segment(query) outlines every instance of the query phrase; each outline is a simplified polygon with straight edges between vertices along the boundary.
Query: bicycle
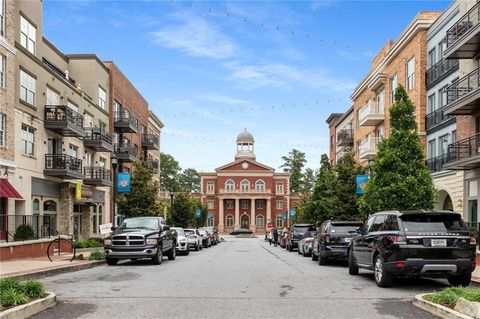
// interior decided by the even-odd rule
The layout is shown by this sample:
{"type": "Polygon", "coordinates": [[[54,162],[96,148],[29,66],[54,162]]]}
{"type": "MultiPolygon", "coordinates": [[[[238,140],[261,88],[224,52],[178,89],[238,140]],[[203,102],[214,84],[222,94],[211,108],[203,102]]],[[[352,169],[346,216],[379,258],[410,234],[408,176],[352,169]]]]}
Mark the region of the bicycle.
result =
{"type": "Polygon", "coordinates": [[[55,239],[50,242],[47,248],[47,256],[51,262],[58,261],[62,261],[69,260],[72,262],[76,254],[76,250],[72,240],[65,238],[61,237],[59,234],[55,239]],[[70,257],[71,254],[71,259],[70,257]]]}

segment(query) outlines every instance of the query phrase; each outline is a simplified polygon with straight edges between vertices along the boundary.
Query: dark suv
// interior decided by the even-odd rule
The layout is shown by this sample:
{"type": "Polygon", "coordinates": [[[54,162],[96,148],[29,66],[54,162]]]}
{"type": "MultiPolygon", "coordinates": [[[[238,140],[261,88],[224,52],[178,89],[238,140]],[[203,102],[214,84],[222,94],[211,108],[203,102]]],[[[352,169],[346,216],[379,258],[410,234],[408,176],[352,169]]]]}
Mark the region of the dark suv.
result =
{"type": "Polygon", "coordinates": [[[315,225],[311,224],[294,224],[288,233],[286,243],[286,249],[291,252],[294,248],[298,248],[298,243],[302,238],[306,232],[316,232],[316,228],[315,225]]]}
{"type": "Polygon", "coordinates": [[[470,284],[472,272],[475,268],[476,241],[459,214],[448,211],[411,211],[407,212],[388,211],[372,214],[358,236],[354,238],[350,244],[348,253],[349,271],[350,275],[357,275],[359,267],[374,271],[374,277],[378,286],[386,287],[391,285],[395,277],[410,277],[421,276],[439,278],[447,278],[451,285],[456,285],[466,286],[470,284]]]}
{"type": "Polygon", "coordinates": [[[329,220],[322,223],[314,240],[312,248],[312,260],[318,260],[319,265],[325,265],[328,259],[347,260],[348,248],[350,242],[352,238],[358,235],[358,231],[362,227],[363,223],[354,221],[331,221],[329,220]]]}

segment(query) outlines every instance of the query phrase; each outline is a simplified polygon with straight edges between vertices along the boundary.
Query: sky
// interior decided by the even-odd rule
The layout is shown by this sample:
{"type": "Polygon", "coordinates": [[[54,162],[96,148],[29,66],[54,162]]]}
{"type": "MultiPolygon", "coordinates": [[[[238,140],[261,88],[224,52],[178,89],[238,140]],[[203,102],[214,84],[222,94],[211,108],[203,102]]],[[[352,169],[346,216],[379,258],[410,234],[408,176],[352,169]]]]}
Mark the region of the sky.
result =
{"type": "Polygon", "coordinates": [[[450,1],[176,1],[90,1],[86,0],[66,1],[44,0],[43,34],[64,53],[95,53],[103,60],[113,60],[147,100],[150,108],[156,113],[165,125],[161,138],[161,151],[172,155],[183,168],[194,168],[200,171],[210,171],[232,161],[236,152],[235,139],[245,128],[254,135],[257,161],[278,169],[282,163],[281,157],[295,148],[305,153],[308,167],[318,168],[321,154],[328,153],[329,130],[325,121],[331,112],[343,112],[351,106],[350,96],[355,86],[369,70],[371,60],[389,39],[395,39],[419,11],[446,10],[450,1]]]}

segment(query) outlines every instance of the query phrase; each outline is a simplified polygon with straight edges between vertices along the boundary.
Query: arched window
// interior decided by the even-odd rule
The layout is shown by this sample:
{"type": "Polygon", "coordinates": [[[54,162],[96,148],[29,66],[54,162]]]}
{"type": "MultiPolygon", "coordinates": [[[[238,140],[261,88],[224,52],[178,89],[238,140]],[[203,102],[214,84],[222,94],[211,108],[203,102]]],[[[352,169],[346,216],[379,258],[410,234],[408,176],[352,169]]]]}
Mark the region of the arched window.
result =
{"type": "Polygon", "coordinates": [[[257,215],[256,220],[256,224],[257,228],[264,228],[264,219],[263,215],[257,215]]]}
{"type": "Polygon", "coordinates": [[[233,215],[227,215],[226,218],[226,227],[229,228],[233,228],[234,226],[234,219],[233,215]]]}
{"type": "Polygon", "coordinates": [[[43,203],[43,209],[44,213],[56,213],[57,211],[57,203],[55,201],[51,200],[48,200],[43,203]]]}
{"type": "Polygon", "coordinates": [[[255,186],[257,192],[264,192],[265,190],[265,182],[262,180],[257,180],[255,186]]]}
{"type": "Polygon", "coordinates": [[[233,191],[235,188],[235,184],[233,180],[227,180],[225,184],[225,187],[226,191],[233,191]]]}
{"type": "Polygon", "coordinates": [[[241,190],[244,191],[248,191],[250,187],[250,182],[247,180],[243,180],[241,183],[241,190]]]}

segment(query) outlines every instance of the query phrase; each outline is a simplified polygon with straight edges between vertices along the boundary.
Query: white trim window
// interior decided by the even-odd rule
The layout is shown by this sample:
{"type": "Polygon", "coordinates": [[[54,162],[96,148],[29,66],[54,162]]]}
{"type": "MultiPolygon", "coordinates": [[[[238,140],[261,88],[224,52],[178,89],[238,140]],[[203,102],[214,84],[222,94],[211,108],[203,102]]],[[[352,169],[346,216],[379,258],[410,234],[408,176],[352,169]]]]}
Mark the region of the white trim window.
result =
{"type": "Polygon", "coordinates": [[[284,194],[284,192],[283,183],[276,183],[276,194],[280,194],[278,195],[284,194]]]}
{"type": "Polygon", "coordinates": [[[31,105],[35,106],[36,92],[36,79],[24,71],[20,69],[20,99],[30,104],[31,105]]]}
{"type": "Polygon", "coordinates": [[[229,228],[233,228],[234,226],[234,219],[233,215],[227,215],[226,218],[226,227],[229,228]]]}
{"type": "Polygon", "coordinates": [[[250,200],[241,200],[241,208],[244,209],[249,209],[249,204],[250,200]]]}
{"type": "Polygon", "coordinates": [[[208,182],[207,185],[207,193],[209,194],[213,194],[214,192],[214,183],[212,182],[208,182]]]}
{"type": "Polygon", "coordinates": [[[60,105],[60,97],[58,93],[49,88],[47,88],[46,91],[46,104],[49,105],[53,105],[57,106],[60,105]]]}
{"type": "Polygon", "coordinates": [[[406,81],[407,91],[409,91],[413,89],[414,88],[415,80],[414,82],[415,70],[415,59],[413,56],[411,59],[406,62],[406,81]]]}
{"type": "Polygon", "coordinates": [[[276,209],[283,209],[283,200],[277,200],[276,203],[276,209]]]}
{"type": "Polygon", "coordinates": [[[2,113],[0,113],[0,147],[4,147],[6,144],[6,115],[2,113]]]}
{"type": "Polygon", "coordinates": [[[235,184],[233,180],[227,180],[225,183],[225,190],[228,192],[234,191],[235,187],[235,184]]]}
{"type": "Polygon", "coordinates": [[[6,87],[6,56],[1,54],[0,55],[0,88],[5,89],[6,87]]]}
{"type": "Polygon", "coordinates": [[[214,225],[214,217],[212,218],[208,218],[207,221],[207,227],[213,227],[214,225]]]}
{"type": "Polygon", "coordinates": [[[210,209],[214,209],[214,201],[212,200],[208,200],[207,203],[207,208],[210,209]]]}
{"type": "Polygon", "coordinates": [[[250,182],[247,180],[242,180],[240,186],[241,184],[241,190],[244,191],[248,191],[250,188],[250,182]]]}
{"type": "Polygon", "coordinates": [[[21,149],[23,155],[32,156],[34,155],[35,129],[32,127],[28,126],[24,124],[22,124],[21,149]]]}
{"type": "Polygon", "coordinates": [[[279,228],[283,227],[283,220],[282,216],[276,216],[276,222],[275,224],[277,228],[279,228]]]}
{"type": "Polygon", "coordinates": [[[36,28],[26,19],[22,16],[20,18],[20,44],[31,53],[35,55],[36,33],[36,28]]]}
{"type": "Polygon", "coordinates": [[[262,180],[257,180],[255,186],[257,192],[265,192],[265,182],[262,180]]]}
{"type": "Polygon", "coordinates": [[[98,165],[103,168],[106,168],[107,166],[107,159],[103,157],[100,157],[99,160],[98,165]]]}
{"type": "Polygon", "coordinates": [[[99,85],[98,92],[98,103],[100,107],[100,108],[105,109],[106,105],[106,91],[102,88],[99,85]]]}
{"type": "Polygon", "coordinates": [[[397,74],[394,74],[390,79],[391,99],[391,103],[394,103],[395,101],[395,91],[398,86],[397,74]]]}
{"type": "Polygon", "coordinates": [[[229,209],[233,209],[234,207],[234,200],[226,200],[226,208],[229,209]]]}
{"type": "Polygon", "coordinates": [[[256,203],[256,209],[264,209],[265,207],[265,201],[263,200],[257,200],[256,203]]]}
{"type": "Polygon", "coordinates": [[[6,0],[0,0],[0,36],[5,37],[5,31],[6,25],[5,21],[6,11],[6,0]]]}
{"type": "Polygon", "coordinates": [[[256,218],[256,226],[259,228],[264,228],[265,224],[264,220],[264,216],[262,215],[257,215],[256,218]]]}
{"type": "Polygon", "coordinates": [[[73,144],[69,144],[68,153],[68,155],[74,157],[74,158],[78,158],[78,146],[77,146],[73,144]]]}

